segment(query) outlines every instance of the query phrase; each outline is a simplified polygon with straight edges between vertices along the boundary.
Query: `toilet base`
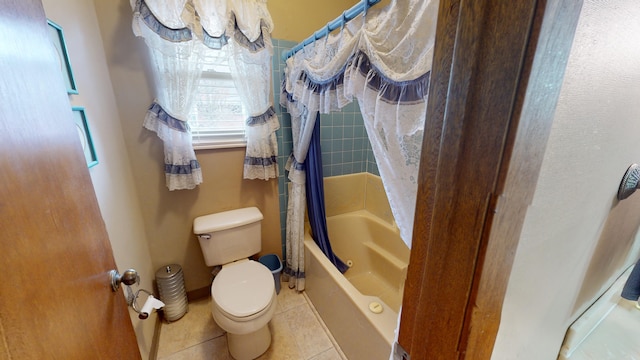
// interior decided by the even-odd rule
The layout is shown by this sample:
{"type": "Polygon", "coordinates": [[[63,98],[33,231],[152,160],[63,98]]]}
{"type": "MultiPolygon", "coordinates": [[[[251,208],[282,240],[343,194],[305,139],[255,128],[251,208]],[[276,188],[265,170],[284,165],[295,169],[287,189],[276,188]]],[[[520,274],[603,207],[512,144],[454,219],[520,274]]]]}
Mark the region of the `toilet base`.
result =
{"type": "Polygon", "coordinates": [[[243,335],[228,333],[227,331],[227,338],[228,348],[231,355],[235,360],[251,360],[255,359],[267,351],[271,343],[271,335],[268,324],[256,331],[248,334],[241,334],[243,335]]]}

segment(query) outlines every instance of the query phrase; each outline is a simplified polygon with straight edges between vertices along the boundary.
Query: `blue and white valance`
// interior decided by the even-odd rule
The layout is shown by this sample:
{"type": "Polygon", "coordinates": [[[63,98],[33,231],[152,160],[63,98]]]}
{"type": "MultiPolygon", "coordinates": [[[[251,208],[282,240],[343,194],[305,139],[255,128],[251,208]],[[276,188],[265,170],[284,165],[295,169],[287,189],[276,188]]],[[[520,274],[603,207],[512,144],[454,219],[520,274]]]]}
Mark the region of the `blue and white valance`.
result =
{"type": "Polygon", "coordinates": [[[267,24],[263,21],[261,21],[261,30],[258,37],[254,40],[250,40],[240,29],[234,15],[233,19],[234,29],[234,39],[237,44],[241,46],[254,53],[265,50],[269,50],[272,49],[271,37],[268,28],[267,24]]]}
{"type": "Polygon", "coordinates": [[[353,100],[345,92],[345,76],[350,80],[355,73],[365,79],[364,84],[368,90],[376,92],[380,100],[384,101],[390,104],[400,104],[407,105],[425,103],[428,94],[430,71],[429,71],[415,79],[403,81],[395,81],[385,75],[373,65],[366,54],[360,51],[349,59],[347,63],[336,74],[325,80],[317,79],[308,70],[302,70],[299,74],[293,90],[295,94],[289,93],[284,82],[281,89],[284,99],[281,95],[281,104],[284,106],[289,103],[300,101],[307,104],[306,108],[315,109],[324,113],[338,111],[353,100]]]}
{"type": "Polygon", "coordinates": [[[313,78],[313,76],[305,71],[301,72],[299,77],[298,82],[304,83],[306,88],[310,91],[316,94],[320,94],[331,91],[335,91],[338,89],[343,87],[344,83],[344,75],[347,67],[346,65],[342,70],[332,77],[326,80],[317,80],[313,78]]]}
{"type": "Polygon", "coordinates": [[[222,49],[224,46],[228,44],[229,37],[224,34],[220,36],[216,37],[211,35],[203,28],[203,44],[207,47],[211,49],[218,50],[222,49]]]}
{"type": "Polygon", "coordinates": [[[137,29],[139,20],[161,37],[169,41],[189,41],[196,37],[208,46],[214,49],[219,49],[226,44],[230,36],[234,37],[245,46],[251,47],[256,51],[265,47],[265,38],[269,37],[274,26],[266,5],[266,0],[130,0],[134,14],[134,33],[138,33],[137,29]]]}
{"type": "Polygon", "coordinates": [[[429,71],[415,79],[403,81],[395,81],[385,75],[371,63],[368,56],[364,52],[359,52],[350,62],[350,68],[357,69],[360,76],[366,78],[366,85],[368,89],[377,92],[381,100],[391,104],[401,104],[405,105],[416,104],[425,102],[428,94],[430,71],[429,71]]]}
{"type": "MultiPolygon", "coordinates": [[[[143,21],[145,25],[162,38],[168,41],[176,42],[189,41],[193,39],[190,29],[183,27],[175,29],[164,25],[162,22],[157,19],[144,0],[137,0],[134,10],[134,12],[139,19],[143,21]]],[[[139,24],[134,24],[134,26],[139,26],[139,24]]]]}

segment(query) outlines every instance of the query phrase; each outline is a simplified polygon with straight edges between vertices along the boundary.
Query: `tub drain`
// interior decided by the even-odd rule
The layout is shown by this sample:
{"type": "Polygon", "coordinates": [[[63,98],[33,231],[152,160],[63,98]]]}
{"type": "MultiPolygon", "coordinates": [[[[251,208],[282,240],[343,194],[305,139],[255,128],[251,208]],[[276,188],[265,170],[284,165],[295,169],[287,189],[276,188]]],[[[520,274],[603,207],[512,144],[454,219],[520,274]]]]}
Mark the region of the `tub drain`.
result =
{"type": "Polygon", "coordinates": [[[352,267],[353,266],[353,262],[352,260],[348,260],[347,259],[346,264],[348,267],[352,267]]]}
{"type": "Polygon", "coordinates": [[[376,314],[379,314],[383,312],[383,306],[378,302],[371,302],[369,305],[369,307],[370,311],[376,314]]]}

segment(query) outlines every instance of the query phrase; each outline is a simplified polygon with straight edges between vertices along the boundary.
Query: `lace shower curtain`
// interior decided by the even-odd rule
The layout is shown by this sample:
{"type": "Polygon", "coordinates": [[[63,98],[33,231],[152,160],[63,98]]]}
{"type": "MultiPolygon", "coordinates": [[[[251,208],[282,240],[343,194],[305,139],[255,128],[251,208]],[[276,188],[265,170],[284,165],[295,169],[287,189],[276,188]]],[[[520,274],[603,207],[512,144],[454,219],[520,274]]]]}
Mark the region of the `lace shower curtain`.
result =
{"type": "MultiPolygon", "coordinates": [[[[343,29],[313,43],[287,60],[280,103],[292,114],[292,123],[301,119],[293,114],[337,111],[357,98],[391,208],[403,240],[410,248],[411,244],[417,187],[417,180],[425,116],[438,6],[437,0],[394,0],[385,8],[370,8],[364,16],[360,16],[348,23],[343,29]]],[[[287,218],[287,227],[297,227],[298,218],[287,218]]],[[[304,208],[298,208],[298,212],[304,214],[304,208]]]]}
{"type": "Polygon", "coordinates": [[[232,76],[250,116],[246,121],[247,151],[245,158],[244,178],[268,180],[277,176],[275,131],[280,127],[269,99],[272,49],[270,34],[273,25],[264,0],[130,0],[134,12],[133,29],[136,36],[143,37],[151,53],[156,98],[145,115],[144,127],[154,132],[163,140],[166,184],[169,190],[192,189],[202,182],[202,171],[193,151],[191,133],[187,120],[202,71],[207,52],[219,50],[228,43],[233,49],[229,51],[232,76]]]}
{"type": "Polygon", "coordinates": [[[288,281],[289,287],[301,291],[305,289],[304,238],[304,223],[306,204],[306,176],[304,162],[306,158],[317,117],[317,112],[310,113],[303,108],[299,109],[292,108],[290,113],[292,120],[293,152],[287,161],[286,168],[289,172],[289,178],[291,182],[287,212],[286,237],[286,258],[284,272],[284,280],[288,281]]]}

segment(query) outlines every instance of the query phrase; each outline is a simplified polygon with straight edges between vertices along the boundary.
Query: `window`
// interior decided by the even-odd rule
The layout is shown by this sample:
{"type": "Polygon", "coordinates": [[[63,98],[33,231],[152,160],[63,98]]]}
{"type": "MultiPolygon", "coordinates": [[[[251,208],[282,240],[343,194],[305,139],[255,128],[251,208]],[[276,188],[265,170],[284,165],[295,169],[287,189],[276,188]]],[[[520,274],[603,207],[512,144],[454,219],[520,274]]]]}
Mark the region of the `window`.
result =
{"type": "Polygon", "coordinates": [[[238,147],[246,146],[244,126],[245,126],[246,114],[239,95],[232,79],[228,62],[228,50],[224,48],[220,50],[208,50],[202,75],[199,81],[196,98],[188,119],[192,132],[194,149],[204,149],[238,147]]]}

